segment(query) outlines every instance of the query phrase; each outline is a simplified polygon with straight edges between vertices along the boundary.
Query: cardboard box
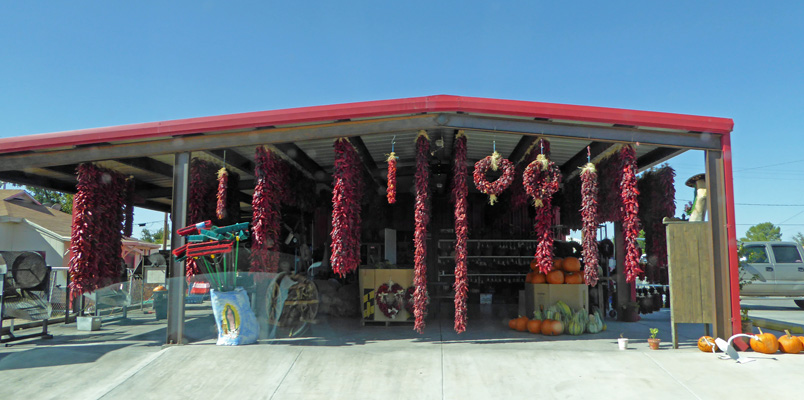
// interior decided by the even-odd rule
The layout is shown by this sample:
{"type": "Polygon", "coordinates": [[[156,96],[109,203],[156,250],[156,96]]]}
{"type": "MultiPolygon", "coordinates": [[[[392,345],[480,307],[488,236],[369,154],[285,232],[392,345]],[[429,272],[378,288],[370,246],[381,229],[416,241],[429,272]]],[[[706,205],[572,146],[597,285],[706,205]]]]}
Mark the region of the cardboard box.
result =
{"type": "Polygon", "coordinates": [[[575,311],[582,308],[588,310],[588,287],[584,284],[529,284],[525,283],[525,298],[526,316],[532,317],[533,312],[538,309],[545,309],[560,300],[565,303],[575,311]]]}
{"type": "Polygon", "coordinates": [[[77,326],[77,330],[84,331],[96,331],[100,329],[102,324],[101,317],[95,316],[80,316],[76,318],[77,326]]]}
{"type": "Polygon", "coordinates": [[[409,315],[406,310],[402,310],[392,319],[387,317],[376,307],[375,300],[376,291],[381,285],[390,281],[397,283],[405,289],[413,285],[414,269],[376,269],[360,268],[359,275],[363,320],[384,321],[402,321],[408,319],[409,315]]]}

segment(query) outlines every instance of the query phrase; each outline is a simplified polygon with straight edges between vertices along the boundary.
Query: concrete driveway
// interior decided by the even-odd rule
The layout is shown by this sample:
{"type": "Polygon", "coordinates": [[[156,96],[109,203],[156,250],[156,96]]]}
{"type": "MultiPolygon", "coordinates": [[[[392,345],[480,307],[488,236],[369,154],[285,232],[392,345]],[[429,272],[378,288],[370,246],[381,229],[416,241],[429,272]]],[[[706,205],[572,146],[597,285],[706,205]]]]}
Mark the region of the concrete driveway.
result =
{"type": "MultiPolygon", "coordinates": [[[[416,334],[410,326],[361,326],[358,320],[322,318],[306,337],[282,339],[241,347],[214,346],[214,327],[204,305],[189,309],[187,327],[193,343],[181,346],[160,346],[164,338],[164,321],[157,323],[151,315],[134,315],[129,322],[107,320],[100,332],[78,332],[73,324],[55,326],[53,340],[28,340],[0,350],[0,399],[300,399],[459,399],[520,398],[714,399],[801,395],[800,371],[804,370],[804,355],[741,353],[757,360],[743,365],[698,351],[695,342],[704,332],[701,325],[680,325],[681,349],[670,350],[669,310],[647,315],[638,323],[607,322],[608,330],[594,335],[548,337],[511,331],[504,324],[511,310],[498,307],[471,310],[468,332],[455,335],[448,317],[430,319],[423,335],[416,334]],[[663,341],[660,351],[649,350],[645,340],[651,327],[658,327],[663,341]],[[620,333],[632,340],[631,350],[618,351],[616,340],[620,333]]],[[[794,320],[793,309],[762,309],[773,305],[757,304],[751,315],[772,312],[794,320]]]]}

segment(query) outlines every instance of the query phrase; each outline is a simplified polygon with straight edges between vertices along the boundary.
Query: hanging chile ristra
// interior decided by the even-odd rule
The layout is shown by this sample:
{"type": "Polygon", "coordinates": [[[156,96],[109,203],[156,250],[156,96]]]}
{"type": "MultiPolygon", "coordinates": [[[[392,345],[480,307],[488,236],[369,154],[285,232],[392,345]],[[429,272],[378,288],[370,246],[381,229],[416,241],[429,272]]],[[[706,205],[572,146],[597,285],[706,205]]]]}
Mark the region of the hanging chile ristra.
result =
{"type": "Polygon", "coordinates": [[[429,181],[430,177],[429,162],[429,150],[430,142],[427,133],[423,130],[418,133],[416,141],[416,167],[415,180],[416,198],[415,202],[414,263],[414,308],[415,322],[414,329],[421,334],[425,326],[424,319],[429,300],[427,290],[426,267],[426,244],[427,228],[430,217],[430,194],[429,181]]]}
{"type": "Polygon", "coordinates": [[[216,203],[215,196],[217,186],[216,173],[219,167],[211,162],[197,158],[193,158],[190,167],[190,174],[188,196],[188,215],[186,223],[191,224],[213,219],[215,215],[215,207],[216,203]]]}
{"type": "Polygon", "coordinates": [[[362,170],[358,154],[348,139],[340,138],[334,143],[335,161],[333,176],[333,200],[331,241],[331,252],[330,261],[334,272],[342,276],[355,270],[360,262],[361,207],[360,200],[362,193],[362,170]]]}
{"type": "Polygon", "coordinates": [[[389,204],[394,204],[396,201],[396,188],[397,182],[396,178],[397,170],[397,158],[394,151],[394,142],[392,139],[392,150],[387,159],[388,168],[387,177],[387,200],[389,204]]]}
{"type": "Polygon", "coordinates": [[[581,180],[581,192],[582,200],[580,213],[581,212],[583,225],[582,232],[582,254],[585,266],[584,273],[585,283],[590,286],[595,286],[598,281],[598,249],[596,237],[598,223],[597,218],[597,197],[598,193],[597,178],[597,172],[594,164],[589,161],[581,170],[580,176],[581,180]]]}
{"type": "Polygon", "coordinates": [[[253,217],[252,224],[252,239],[251,272],[274,272],[278,271],[279,249],[279,237],[281,229],[281,217],[280,213],[281,201],[281,189],[284,184],[280,171],[280,162],[277,156],[263,146],[257,146],[255,156],[255,170],[256,184],[252,200],[253,217]]]}
{"type": "Polygon", "coordinates": [[[124,220],[125,222],[123,235],[126,237],[132,237],[133,231],[134,202],[135,184],[134,177],[130,176],[126,181],[125,196],[125,216],[124,220]]]}
{"type": "Polygon", "coordinates": [[[227,202],[228,180],[228,173],[225,167],[222,167],[217,173],[218,181],[217,194],[217,198],[216,215],[218,219],[224,219],[226,215],[227,202]]]}
{"type": "Polygon", "coordinates": [[[637,187],[636,175],[637,171],[635,150],[632,146],[628,145],[623,147],[620,154],[621,165],[621,202],[622,206],[621,213],[621,219],[624,233],[625,251],[625,258],[624,263],[626,274],[626,282],[633,283],[642,271],[639,265],[639,250],[637,239],[639,234],[640,226],[638,217],[639,207],[637,199],[639,194],[637,187]]]}
{"type": "Polygon", "coordinates": [[[452,198],[454,205],[454,226],[456,238],[455,247],[455,282],[454,286],[455,294],[454,302],[455,308],[454,328],[457,333],[461,333],[466,330],[467,314],[467,307],[466,303],[468,290],[467,265],[468,228],[467,215],[467,198],[468,194],[466,158],[467,154],[467,139],[463,131],[459,131],[455,138],[454,151],[452,198]]]}
{"type": "Polygon", "coordinates": [[[527,166],[523,175],[523,183],[528,194],[533,198],[536,209],[535,229],[538,242],[535,257],[540,272],[547,274],[553,267],[553,238],[552,223],[553,219],[552,204],[552,196],[558,191],[561,179],[561,174],[559,168],[543,154],[539,154],[535,160],[527,166]]]}
{"type": "Polygon", "coordinates": [[[77,169],[77,192],[74,198],[73,211],[73,222],[71,235],[70,284],[72,298],[113,283],[121,276],[123,220],[126,186],[125,178],[118,173],[89,164],[80,164],[77,169]]]}

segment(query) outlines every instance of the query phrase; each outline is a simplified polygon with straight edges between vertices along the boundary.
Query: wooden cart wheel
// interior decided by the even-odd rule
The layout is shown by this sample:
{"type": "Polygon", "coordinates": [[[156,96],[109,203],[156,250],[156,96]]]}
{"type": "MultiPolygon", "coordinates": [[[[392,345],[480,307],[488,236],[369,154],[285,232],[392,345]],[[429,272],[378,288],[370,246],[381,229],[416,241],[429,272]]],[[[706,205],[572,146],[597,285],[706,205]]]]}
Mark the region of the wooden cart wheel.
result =
{"type": "Polygon", "coordinates": [[[282,272],[270,284],[267,291],[268,302],[266,302],[268,323],[276,326],[287,332],[288,337],[298,336],[304,333],[312,322],[313,324],[319,308],[319,296],[317,288],[314,283],[305,276],[300,274],[290,274],[282,272]],[[280,290],[285,279],[289,279],[295,282],[287,288],[287,296],[281,307],[277,306],[281,295],[280,290]]]}

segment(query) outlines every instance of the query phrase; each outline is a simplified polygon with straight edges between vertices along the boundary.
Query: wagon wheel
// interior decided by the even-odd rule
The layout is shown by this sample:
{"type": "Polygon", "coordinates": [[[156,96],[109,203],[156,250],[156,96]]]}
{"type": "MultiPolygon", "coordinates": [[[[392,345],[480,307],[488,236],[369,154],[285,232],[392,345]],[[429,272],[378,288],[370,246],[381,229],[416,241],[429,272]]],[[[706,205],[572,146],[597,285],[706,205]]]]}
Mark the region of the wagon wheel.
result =
{"type": "Polygon", "coordinates": [[[270,284],[267,291],[268,302],[266,302],[268,323],[287,331],[290,337],[298,336],[305,332],[311,323],[314,323],[319,307],[319,297],[317,288],[313,282],[303,275],[299,274],[290,274],[282,272],[270,284]],[[287,297],[280,310],[277,303],[280,298],[280,287],[284,279],[290,279],[295,282],[288,289],[287,297]]]}

